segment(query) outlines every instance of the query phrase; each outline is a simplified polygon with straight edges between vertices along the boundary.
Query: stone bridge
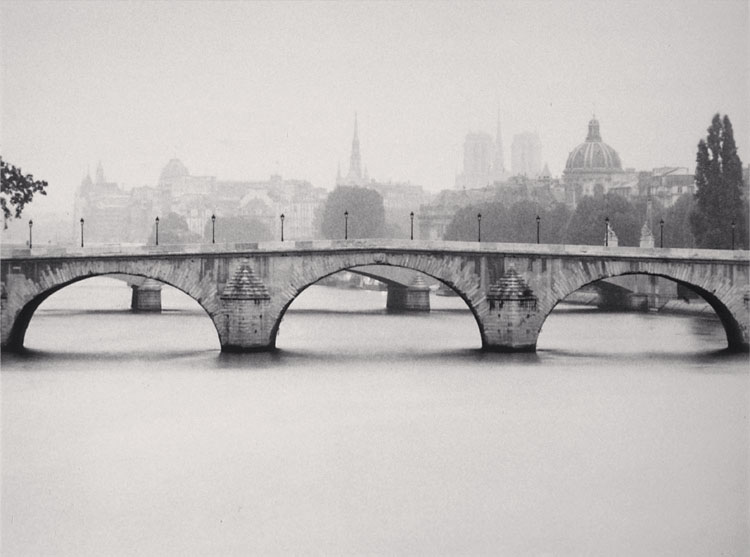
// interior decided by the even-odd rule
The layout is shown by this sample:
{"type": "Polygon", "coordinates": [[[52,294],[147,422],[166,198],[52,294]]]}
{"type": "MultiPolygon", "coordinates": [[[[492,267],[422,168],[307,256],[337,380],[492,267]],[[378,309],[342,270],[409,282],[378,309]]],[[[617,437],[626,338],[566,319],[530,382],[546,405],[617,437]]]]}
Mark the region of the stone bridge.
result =
{"type": "Polygon", "coordinates": [[[364,266],[383,265],[419,271],[448,285],[466,302],[476,321],[484,349],[502,351],[534,351],[543,322],[558,302],[579,288],[605,278],[633,274],[643,274],[668,278],[693,290],[712,306],[725,328],[728,347],[732,350],[747,350],[750,338],[750,259],[748,251],[643,248],[389,240],[352,240],[309,242],[280,242],[254,245],[146,246],[98,253],[94,248],[70,250],[13,250],[3,254],[1,266],[2,290],[2,349],[22,350],[26,330],[38,305],[51,294],[79,280],[102,275],[129,275],[159,281],[176,287],[197,301],[213,320],[223,351],[274,350],[278,330],[286,309],[304,289],[332,273],[364,266]]]}

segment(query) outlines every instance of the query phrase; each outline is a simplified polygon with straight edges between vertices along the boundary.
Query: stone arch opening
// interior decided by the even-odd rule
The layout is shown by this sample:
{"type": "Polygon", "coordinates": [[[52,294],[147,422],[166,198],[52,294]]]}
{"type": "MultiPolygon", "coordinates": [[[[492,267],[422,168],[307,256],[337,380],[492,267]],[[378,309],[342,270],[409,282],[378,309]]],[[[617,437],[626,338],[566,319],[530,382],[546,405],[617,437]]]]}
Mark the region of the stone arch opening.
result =
{"type": "MultiPolygon", "coordinates": [[[[443,285],[449,291],[454,293],[464,303],[466,308],[471,314],[479,333],[482,347],[486,343],[478,306],[462,289],[446,278],[442,278],[435,273],[430,273],[420,269],[405,265],[400,265],[378,261],[373,261],[366,263],[358,263],[354,265],[345,265],[320,275],[315,278],[306,280],[295,288],[295,292],[287,297],[280,310],[271,331],[272,348],[276,348],[276,340],[283,320],[289,308],[300,295],[310,287],[335,274],[344,271],[348,271],[357,273],[357,269],[363,267],[373,267],[377,266],[404,269],[421,273],[443,285]]],[[[372,273],[361,273],[361,274],[375,278],[372,273]]]]}
{"type": "Polygon", "coordinates": [[[102,277],[124,280],[129,277],[150,280],[166,286],[170,286],[193,301],[210,318],[219,341],[219,333],[214,316],[211,313],[201,301],[179,286],[161,278],[149,276],[145,274],[116,272],[94,273],[76,277],[62,282],[38,293],[24,304],[18,313],[12,325],[6,349],[13,352],[22,352],[24,348],[25,337],[34,315],[38,308],[53,295],[72,285],[80,283],[93,278],[102,277]]]}
{"type": "Polygon", "coordinates": [[[570,295],[586,287],[595,285],[606,279],[633,276],[642,276],[662,278],[674,283],[690,291],[706,302],[713,310],[720,322],[726,335],[727,349],[731,351],[747,351],[748,347],[743,335],[742,327],[737,317],[724,301],[714,293],[691,282],[676,278],[666,273],[638,271],[631,271],[614,274],[596,278],[585,283],[555,301],[553,305],[544,313],[540,326],[540,335],[544,323],[557,305],[562,302],[570,295]]]}

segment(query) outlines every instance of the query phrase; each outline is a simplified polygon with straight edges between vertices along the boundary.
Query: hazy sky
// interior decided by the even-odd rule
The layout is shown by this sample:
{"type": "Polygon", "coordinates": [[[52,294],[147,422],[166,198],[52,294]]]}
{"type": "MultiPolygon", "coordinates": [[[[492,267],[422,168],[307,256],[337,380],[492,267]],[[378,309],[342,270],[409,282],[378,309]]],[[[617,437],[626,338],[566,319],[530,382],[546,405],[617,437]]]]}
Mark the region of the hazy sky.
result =
{"type": "Polygon", "coordinates": [[[494,133],[499,109],[507,167],[514,133],[537,131],[552,175],[561,175],[569,151],[585,139],[588,120],[595,110],[604,140],[619,151],[624,166],[647,170],[660,165],[694,166],[696,145],[716,112],[730,114],[744,164],[750,162],[749,105],[749,27],[748,1],[634,1],[321,3],[309,2],[234,3],[222,2],[3,2],[0,6],[2,45],[2,94],[1,151],[4,158],[50,183],[51,198],[65,201],[88,170],[101,159],[108,179],[127,186],[154,185],[165,162],[177,156],[193,174],[230,179],[263,179],[275,172],[331,189],[339,162],[347,172],[354,113],[358,112],[362,159],[374,179],[410,181],[432,190],[453,187],[456,172],[462,168],[462,141],[469,130],[494,133]]]}

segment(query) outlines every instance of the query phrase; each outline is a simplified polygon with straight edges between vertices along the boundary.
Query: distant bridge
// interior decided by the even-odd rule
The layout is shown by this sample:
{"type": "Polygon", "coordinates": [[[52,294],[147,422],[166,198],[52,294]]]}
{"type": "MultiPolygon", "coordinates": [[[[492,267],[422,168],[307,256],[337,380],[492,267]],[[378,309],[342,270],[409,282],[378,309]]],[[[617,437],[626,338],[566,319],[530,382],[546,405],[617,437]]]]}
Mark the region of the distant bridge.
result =
{"type": "Polygon", "coordinates": [[[214,323],[223,350],[234,351],[273,350],[279,326],[287,308],[304,289],[332,273],[373,265],[397,267],[418,271],[447,284],[466,302],[476,321],[484,349],[502,351],[534,351],[543,322],[558,302],[582,287],[605,278],[633,274],[643,274],[668,278],[696,292],[712,306],[725,330],[729,349],[746,351],[750,343],[750,260],[748,251],[643,248],[389,240],[350,240],[346,241],[278,242],[263,244],[179,246],[147,246],[102,252],[95,248],[14,250],[3,252],[1,267],[2,291],[2,349],[22,350],[25,333],[36,308],[51,294],[79,280],[100,275],[129,275],[158,281],[177,287],[199,303],[214,323]]]}

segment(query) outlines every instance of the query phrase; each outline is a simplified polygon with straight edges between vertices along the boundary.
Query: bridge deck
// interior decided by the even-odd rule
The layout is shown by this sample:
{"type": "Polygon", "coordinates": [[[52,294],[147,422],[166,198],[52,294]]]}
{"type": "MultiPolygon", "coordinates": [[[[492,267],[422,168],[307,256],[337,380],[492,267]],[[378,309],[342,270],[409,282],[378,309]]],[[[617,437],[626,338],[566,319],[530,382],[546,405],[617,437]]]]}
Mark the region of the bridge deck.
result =
{"type": "Polygon", "coordinates": [[[661,248],[611,247],[584,245],[435,241],[388,240],[316,240],[304,241],[222,244],[142,245],[95,245],[84,247],[41,246],[30,249],[11,246],[1,246],[0,258],[8,260],[126,257],[136,256],[140,257],[187,256],[215,254],[237,255],[245,253],[251,255],[288,253],[293,254],[335,253],[368,251],[460,254],[525,256],[529,255],[557,257],[634,259],[643,260],[702,261],[735,263],[750,262],[750,250],[714,250],[691,248],[661,248]]]}

